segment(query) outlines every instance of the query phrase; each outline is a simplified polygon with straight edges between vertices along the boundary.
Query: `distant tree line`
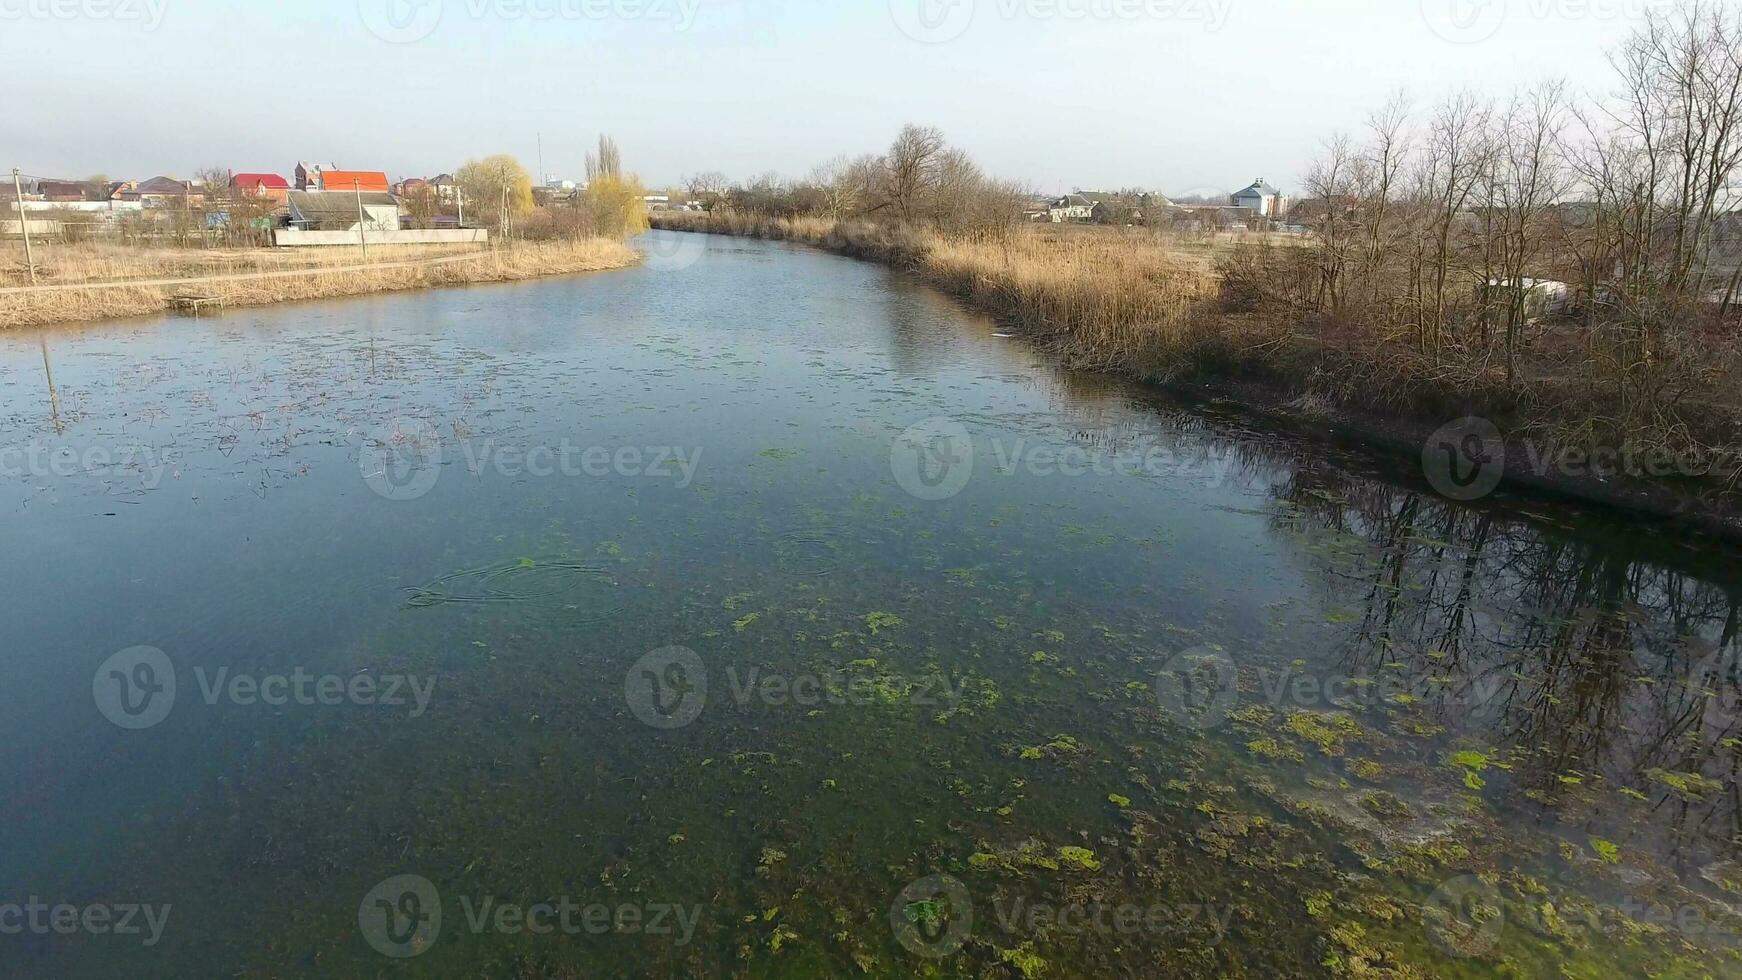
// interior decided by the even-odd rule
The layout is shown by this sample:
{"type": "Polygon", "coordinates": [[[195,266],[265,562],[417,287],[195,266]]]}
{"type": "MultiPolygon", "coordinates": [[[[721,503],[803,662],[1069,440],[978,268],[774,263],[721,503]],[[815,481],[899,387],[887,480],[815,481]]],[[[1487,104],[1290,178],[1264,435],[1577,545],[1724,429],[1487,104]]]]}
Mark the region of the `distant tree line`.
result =
{"type": "Polygon", "coordinates": [[[831,159],[815,167],[804,178],[788,180],[772,172],[736,183],[718,173],[703,173],[684,179],[688,197],[708,210],[723,210],[770,218],[824,218],[836,221],[856,220],[903,225],[921,225],[949,231],[983,231],[1004,228],[1020,221],[1028,193],[1021,185],[987,176],[964,151],[950,145],[938,128],[908,124],[884,153],[831,159]]]}

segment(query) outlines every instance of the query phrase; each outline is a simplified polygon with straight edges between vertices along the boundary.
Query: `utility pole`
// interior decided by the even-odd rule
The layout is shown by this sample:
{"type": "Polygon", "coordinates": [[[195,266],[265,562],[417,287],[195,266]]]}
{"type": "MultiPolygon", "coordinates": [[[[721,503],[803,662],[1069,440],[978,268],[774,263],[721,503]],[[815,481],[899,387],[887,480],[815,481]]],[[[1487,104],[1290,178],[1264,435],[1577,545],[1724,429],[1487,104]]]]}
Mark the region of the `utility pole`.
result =
{"type": "Polygon", "coordinates": [[[365,214],[361,197],[360,180],[354,179],[354,188],[356,195],[357,209],[359,220],[359,230],[362,247],[362,256],[366,261],[367,255],[367,246],[365,214]]]}
{"type": "Polygon", "coordinates": [[[542,134],[540,130],[537,135],[538,155],[538,167],[539,169],[537,181],[538,186],[542,186],[546,183],[547,179],[544,169],[542,154],[542,134]]]}
{"type": "Polygon", "coordinates": [[[13,168],[12,173],[15,190],[15,207],[17,211],[26,254],[30,281],[33,286],[38,282],[34,262],[32,245],[29,233],[27,213],[23,206],[23,201],[20,172],[18,168],[13,168]]]}

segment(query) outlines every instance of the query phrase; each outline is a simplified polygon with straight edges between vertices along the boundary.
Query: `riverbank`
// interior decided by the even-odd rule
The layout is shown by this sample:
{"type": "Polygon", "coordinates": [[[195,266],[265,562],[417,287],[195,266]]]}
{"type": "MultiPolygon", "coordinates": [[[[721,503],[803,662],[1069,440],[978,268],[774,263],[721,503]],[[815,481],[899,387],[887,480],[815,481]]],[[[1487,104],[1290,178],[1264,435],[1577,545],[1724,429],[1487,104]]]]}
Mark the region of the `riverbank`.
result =
{"type": "Polygon", "coordinates": [[[38,287],[30,288],[23,266],[2,270],[5,285],[0,288],[0,330],[32,326],[162,313],[179,296],[194,294],[219,307],[236,307],[446,286],[510,281],[626,267],[638,261],[638,253],[625,244],[608,238],[519,243],[483,249],[416,247],[373,250],[366,259],[357,248],[316,251],[137,249],[97,246],[52,246],[38,253],[38,287]]]}
{"type": "Polygon", "coordinates": [[[1505,442],[1490,444],[1502,484],[1661,519],[1733,541],[1742,541],[1742,408],[1721,399],[1728,370],[1715,363],[1703,403],[1684,393],[1679,411],[1623,438],[1615,435],[1610,395],[1570,376],[1519,387],[1483,367],[1446,360],[1434,365],[1403,348],[1329,336],[1306,323],[1280,326],[1232,309],[1221,271],[1234,247],[1218,241],[1174,243],[1140,231],[1020,228],[1003,235],[952,235],[814,218],[782,219],[688,212],[653,215],[655,228],[792,241],[904,269],[1015,327],[1075,366],[1128,375],[1203,399],[1228,403],[1296,432],[1365,445],[1407,460],[1417,468],[1446,423],[1473,415],[1492,423],[1505,442]]]}

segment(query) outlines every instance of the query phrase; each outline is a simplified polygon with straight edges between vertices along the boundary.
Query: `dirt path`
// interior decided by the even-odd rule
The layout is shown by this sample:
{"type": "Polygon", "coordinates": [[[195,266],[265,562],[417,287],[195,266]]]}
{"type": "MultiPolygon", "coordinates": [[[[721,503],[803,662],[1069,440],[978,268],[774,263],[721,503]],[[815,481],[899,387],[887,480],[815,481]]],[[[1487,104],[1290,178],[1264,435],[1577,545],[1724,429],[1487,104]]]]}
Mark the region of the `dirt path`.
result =
{"type": "Polygon", "coordinates": [[[437,258],[350,266],[311,266],[294,269],[197,277],[127,280],[93,283],[54,284],[6,287],[0,288],[0,295],[8,295],[122,288],[143,288],[296,277],[316,273],[361,272],[424,267],[480,258],[488,253],[481,251],[437,258]]]}

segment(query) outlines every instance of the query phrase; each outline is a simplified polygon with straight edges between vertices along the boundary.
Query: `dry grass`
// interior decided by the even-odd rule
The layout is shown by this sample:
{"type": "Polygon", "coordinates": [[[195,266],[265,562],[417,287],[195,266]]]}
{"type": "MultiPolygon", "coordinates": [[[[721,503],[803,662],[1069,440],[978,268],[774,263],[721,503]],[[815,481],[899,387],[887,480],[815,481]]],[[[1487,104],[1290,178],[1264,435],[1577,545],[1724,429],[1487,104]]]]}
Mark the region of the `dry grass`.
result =
{"type": "Polygon", "coordinates": [[[997,316],[1055,336],[1068,337],[1081,352],[1112,359],[1131,356],[1166,357],[1196,344],[1200,306],[1216,294],[1216,281],[1204,263],[1149,238],[1146,247],[1137,247],[1117,237],[1087,236],[1062,237],[1022,227],[1006,235],[967,237],[933,234],[925,237],[927,248],[918,268],[923,274],[997,316]]]}
{"type": "Polygon", "coordinates": [[[470,258],[451,247],[376,248],[369,253],[368,265],[445,260],[437,264],[345,271],[344,267],[364,264],[359,249],[186,251],[169,249],[128,249],[112,246],[82,246],[51,250],[41,258],[52,276],[39,277],[45,285],[238,275],[304,273],[253,279],[208,281],[196,284],[14,293],[0,293],[0,329],[161,313],[174,295],[192,293],[214,297],[226,306],[256,306],[280,302],[473,283],[508,281],[624,267],[638,260],[635,251],[617,240],[595,239],[516,244],[510,247],[473,250],[470,258]]]}
{"type": "MultiPolygon", "coordinates": [[[[80,244],[38,243],[35,248],[38,284],[47,285],[258,273],[427,259],[479,250],[477,245],[375,247],[365,260],[359,247],[284,249],[210,249],[145,246],[135,247],[106,242],[80,244]]],[[[0,287],[30,285],[22,248],[15,244],[0,254],[0,287]]]]}

